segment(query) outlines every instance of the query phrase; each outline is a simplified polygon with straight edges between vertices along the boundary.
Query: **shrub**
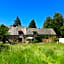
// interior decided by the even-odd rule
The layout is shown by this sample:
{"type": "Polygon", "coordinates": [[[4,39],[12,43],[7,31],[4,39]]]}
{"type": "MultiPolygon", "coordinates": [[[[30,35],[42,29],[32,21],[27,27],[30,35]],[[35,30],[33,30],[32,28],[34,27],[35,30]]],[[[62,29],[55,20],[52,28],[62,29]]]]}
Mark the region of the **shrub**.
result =
{"type": "Polygon", "coordinates": [[[26,39],[26,41],[31,41],[31,39],[26,39]]]}
{"type": "Polygon", "coordinates": [[[27,43],[31,43],[33,41],[31,39],[27,39],[25,40],[29,42],[27,43]]]}
{"type": "Polygon", "coordinates": [[[35,40],[38,40],[38,42],[42,42],[42,39],[46,39],[54,37],[54,36],[42,35],[36,35],[38,36],[34,36],[35,40]]]}
{"type": "Polygon", "coordinates": [[[38,43],[39,41],[38,40],[34,40],[33,43],[38,43]]]}
{"type": "Polygon", "coordinates": [[[43,37],[42,35],[39,35],[34,37],[36,41],[41,42],[43,37]]]}
{"type": "Polygon", "coordinates": [[[56,42],[59,41],[59,38],[55,37],[57,38],[54,38],[55,43],[56,42]]]}

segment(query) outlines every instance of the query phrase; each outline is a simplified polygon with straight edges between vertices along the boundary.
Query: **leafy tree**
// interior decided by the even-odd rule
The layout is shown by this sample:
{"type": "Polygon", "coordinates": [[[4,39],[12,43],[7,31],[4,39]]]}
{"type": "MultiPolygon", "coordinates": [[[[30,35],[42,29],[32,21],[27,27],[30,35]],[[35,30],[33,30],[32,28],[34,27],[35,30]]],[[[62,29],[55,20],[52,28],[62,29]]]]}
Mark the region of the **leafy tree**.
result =
{"type": "Polygon", "coordinates": [[[63,25],[64,21],[63,20],[63,16],[59,13],[55,13],[53,19],[52,19],[49,17],[46,18],[46,22],[45,20],[43,27],[44,25],[44,28],[53,28],[58,36],[60,36],[61,35],[60,30],[60,29],[63,25]]]}
{"type": "Polygon", "coordinates": [[[17,16],[16,20],[14,22],[13,26],[21,26],[21,22],[18,16],[17,16]]]}
{"type": "Polygon", "coordinates": [[[44,28],[48,28],[52,27],[51,23],[52,25],[52,20],[50,16],[48,16],[48,18],[47,16],[43,26],[44,28]]]}
{"type": "Polygon", "coordinates": [[[61,35],[60,30],[60,29],[63,25],[64,21],[63,20],[63,16],[59,13],[55,13],[53,20],[55,25],[55,28],[54,29],[58,35],[61,35]]]}
{"type": "Polygon", "coordinates": [[[34,20],[33,19],[29,25],[29,28],[36,28],[36,24],[34,20]]]}
{"type": "Polygon", "coordinates": [[[64,36],[64,27],[63,25],[60,29],[60,31],[63,38],[64,36]]]}
{"type": "Polygon", "coordinates": [[[8,33],[9,28],[3,24],[1,25],[0,26],[0,40],[3,41],[4,44],[8,38],[9,34],[8,33]]]}

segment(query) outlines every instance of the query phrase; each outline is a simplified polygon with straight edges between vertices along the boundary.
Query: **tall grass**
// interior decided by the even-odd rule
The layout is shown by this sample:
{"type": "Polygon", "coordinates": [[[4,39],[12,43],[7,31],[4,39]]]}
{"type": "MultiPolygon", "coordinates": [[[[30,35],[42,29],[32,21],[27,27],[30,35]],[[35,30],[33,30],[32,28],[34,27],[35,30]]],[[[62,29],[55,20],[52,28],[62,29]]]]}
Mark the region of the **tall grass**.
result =
{"type": "Polygon", "coordinates": [[[49,43],[42,43],[36,44],[38,43],[34,44],[17,44],[13,45],[7,44],[0,44],[0,64],[64,64],[64,44],[49,43]]]}

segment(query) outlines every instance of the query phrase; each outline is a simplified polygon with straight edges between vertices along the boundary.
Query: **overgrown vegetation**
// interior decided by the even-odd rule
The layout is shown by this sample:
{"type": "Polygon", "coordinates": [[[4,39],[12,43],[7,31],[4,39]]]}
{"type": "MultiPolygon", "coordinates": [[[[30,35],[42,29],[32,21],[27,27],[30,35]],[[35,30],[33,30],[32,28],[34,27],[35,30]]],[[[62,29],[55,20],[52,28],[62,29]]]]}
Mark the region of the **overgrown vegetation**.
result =
{"type": "Polygon", "coordinates": [[[46,28],[53,28],[58,36],[61,37],[59,36],[64,37],[64,19],[62,15],[62,14],[56,12],[56,14],[55,12],[53,18],[52,18],[49,16],[47,17],[44,23],[43,27],[46,28]]]}
{"type": "Polygon", "coordinates": [[[40,35],[36,35],[35,34],[33,43],[42,42],[42,38],[45,36],[40,35]]]}
{"type": "Polygon", "coordinates": [[[55,38],[54,39],[55,42],[59,41],[59,38],[57,37],[55,38]]]}
{"type": "Polygon", "coordinates": [[[53,39],[51,40],[56,42],[60,39],[58,37],[51,35],[36,35],[35,34],[33,43],[42,42],[43,39],[47,39],[51,38],[53,39]]]}
{"type": "Polygon", "coordinates": [[[0,41],[2,41],[4,43],[8,40],[9,34],[8,32],[9,28],[3,24],[1,25],[0,26],[0,41]]]}
{"type": "Polygon", "coordinates": [[[49,43],[42,43],[44,44],[40,43],[39,44],[35,43],[37,44],[17,44],[13,45],[7,44],[0,44],[0,64],[64,64],[64,44],[49,43]]]}

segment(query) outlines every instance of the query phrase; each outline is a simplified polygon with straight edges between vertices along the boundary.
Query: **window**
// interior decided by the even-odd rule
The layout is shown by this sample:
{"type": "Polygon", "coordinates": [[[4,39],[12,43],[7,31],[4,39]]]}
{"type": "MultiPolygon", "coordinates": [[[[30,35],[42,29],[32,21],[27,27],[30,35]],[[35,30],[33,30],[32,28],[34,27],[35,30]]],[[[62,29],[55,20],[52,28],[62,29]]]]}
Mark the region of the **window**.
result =
{"type": "Polygon", "coordinates": [[[21,42],[22,42],[22,38],[18,38],[18,41],[21,42]]]}
{"type": "Polygon", "coordinates": [[[18,34],[21,35],[24,33],[22,31],[18,31],[18,34]]]}
{"type": "Polygon", "coordinates": [[[35,31],[32,32],[34,33],[32,34],[37,35],[37,32],[35,31]]]}

